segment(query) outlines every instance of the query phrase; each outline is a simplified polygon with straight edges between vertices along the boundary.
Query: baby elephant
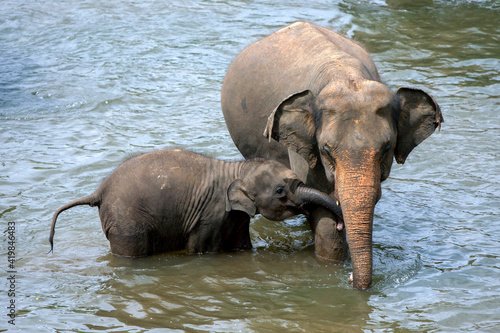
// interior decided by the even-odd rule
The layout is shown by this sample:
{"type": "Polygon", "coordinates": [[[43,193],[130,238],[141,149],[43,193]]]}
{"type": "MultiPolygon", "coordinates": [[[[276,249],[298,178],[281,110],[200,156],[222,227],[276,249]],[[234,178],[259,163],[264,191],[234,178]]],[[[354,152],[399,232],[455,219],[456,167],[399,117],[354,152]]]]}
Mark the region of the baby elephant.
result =
{"type": "Polygon", "coordinates": [[[58,215],[65,210],[78,205],[98,206],[103,231],[110,243],[112,253],[119,256],[137,257],[168,251],[185,249],[189,253],[225,251],[251,248],[249,229],[250,218],[259,213],[271,220],[282,220],[301,213],[307,213],[305,209],[318,204],[341,216],[341,210],[328,195],[305,186],[290,169],[275,161],[260,159],[237,162],[225,162],[183,150],[173,149],[149,153],[131,158],[116,169],[93,194],[73,201],[59,208],[53,217],[49,241],[52,249],[55,225],[58,215]]]}

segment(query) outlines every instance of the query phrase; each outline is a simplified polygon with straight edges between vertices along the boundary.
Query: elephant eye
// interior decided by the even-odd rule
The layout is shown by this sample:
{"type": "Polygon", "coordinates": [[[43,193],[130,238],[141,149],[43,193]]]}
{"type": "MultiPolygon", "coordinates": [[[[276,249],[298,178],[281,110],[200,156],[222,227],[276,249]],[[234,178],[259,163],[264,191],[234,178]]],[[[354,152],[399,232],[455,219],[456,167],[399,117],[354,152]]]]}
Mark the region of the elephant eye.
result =
{"type": "Polygon", "coordinates": [[[323,147],[322,150],[325,155],[332,161],[334,161],[334,159],[332,153],[332,149],[333,149],[331,145],[327,142],[323,147]]]}
{"type": "Polygon", "coordinates": [[[392,146],[391,142],[390,140],[386,142],[382,148],[381,152],[381,156],[383,156],[387,154],[390,150],[392,146]]]}
{"type": "Polygon", "coordinates": [[[281,186],[278,186],[275,190],[275,195],[280,196],[284,196],[286,193],[285,188],[281,186]]]}

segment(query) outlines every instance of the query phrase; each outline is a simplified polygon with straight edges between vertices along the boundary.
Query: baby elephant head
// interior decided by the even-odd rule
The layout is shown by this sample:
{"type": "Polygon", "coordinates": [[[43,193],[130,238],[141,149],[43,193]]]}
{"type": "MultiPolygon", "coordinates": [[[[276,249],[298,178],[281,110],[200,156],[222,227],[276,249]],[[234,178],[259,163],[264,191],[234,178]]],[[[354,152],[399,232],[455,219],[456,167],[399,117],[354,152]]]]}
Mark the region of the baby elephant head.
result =
{"type": "Polygon", "coordinates": [[[337,221],[342,222],[342,215],[341,210],[332,199],[331,197],[324,193],[306,186],[298,178],[295,173],[280,163],[272,160],[256,159],[245,162],[243,169],[242,177],[232,182],[227,191],[226,206],[226,211],[237,210],[245,212],[252,217],[256,214],[262,214],[265,218],[276,221],[283,220],[302,213],[308,214],[304,207],[311,204],[320,205],[330,210],[338,217],[337,221]]]}

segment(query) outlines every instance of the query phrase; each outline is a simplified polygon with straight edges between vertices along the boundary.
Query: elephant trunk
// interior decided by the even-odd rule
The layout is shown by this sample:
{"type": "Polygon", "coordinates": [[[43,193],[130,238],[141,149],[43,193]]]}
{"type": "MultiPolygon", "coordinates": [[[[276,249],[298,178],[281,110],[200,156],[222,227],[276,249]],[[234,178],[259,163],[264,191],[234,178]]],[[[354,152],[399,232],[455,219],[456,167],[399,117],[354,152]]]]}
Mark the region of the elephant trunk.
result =
{"type": "Polygon", "coordinates": [[[343,219],[342,210],[334,201],[331,197],[324,193],[320,191],[306,186],[302,184],[297,187],[295,193],[297,200],[300,204],[313,204],[321,206],[329,210],[335,214],[340,221],[344,220],[343,219]]]}
{"type": "Polygon", "coordinates": [[[380,180],[380,167],[378,161],[378,154],[371,151],[355,154],[345,154],[339,157],[336,172],[336,188],[343,212],[353,267],[353,284],[354,288],[363,290],[370,288],[372,281],[372,237],[374,208],[381,195],[380,180]]]}

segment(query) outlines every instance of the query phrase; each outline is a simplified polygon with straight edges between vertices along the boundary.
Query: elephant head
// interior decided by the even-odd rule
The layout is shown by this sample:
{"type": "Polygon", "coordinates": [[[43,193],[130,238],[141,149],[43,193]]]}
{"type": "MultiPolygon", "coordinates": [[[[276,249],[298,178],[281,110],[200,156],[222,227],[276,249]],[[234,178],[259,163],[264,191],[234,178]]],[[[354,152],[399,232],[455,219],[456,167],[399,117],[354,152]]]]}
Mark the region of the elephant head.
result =
{"type": "Polygon", "coordinates": [[[268,219],[277,221],[286,219],[302,213],[308,214],[306,207],[309,205],[319,205],[330,210],[342,221],[342,213],[340,207],[334,202],[330,196],[315,189],[305,186],[292,171],[280,163],[272,160],[256,159],[254,160],[246,161],[240,178],[233,181],[230,185],[227,191],[226,204],[226,211],[236,210],[245,212],[250,216],[257,214],[261,214],[268,219]]]}
{"type": "MultiPolygon", "coordinates": [[[[290,95],[277,106],[269,117],[264,135],[278,141],[297,153],[304,159],[311,170],[320,170],[325,176],[331,194],[339,202],[342,209],[353,266],[353,284],[356,289],[366,289],[370,287],[372,279],[372,232],[374,208],[381,196],[381,182],[389,176],[393,159],[402,164],[413,149],[431,134],[443,121],[439,106],[431,96],[419,89],[399,88],[395,94],[381,82],[357,79],[349,80],[343,85],[338,82],[326,86],[318,91],[305,90],[290,95]]],[[[316,184],[310,184],[316,188],[325,188],[316,184]]]]}

